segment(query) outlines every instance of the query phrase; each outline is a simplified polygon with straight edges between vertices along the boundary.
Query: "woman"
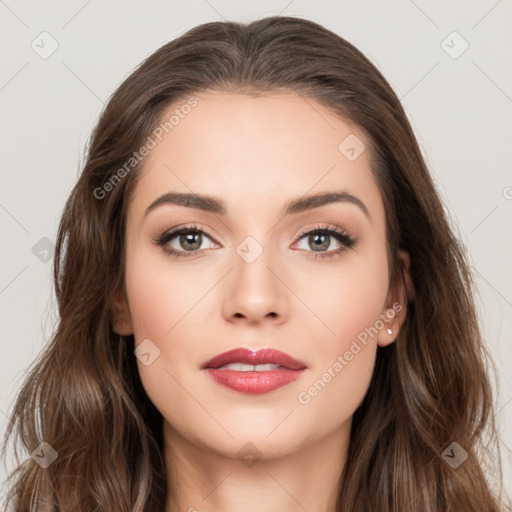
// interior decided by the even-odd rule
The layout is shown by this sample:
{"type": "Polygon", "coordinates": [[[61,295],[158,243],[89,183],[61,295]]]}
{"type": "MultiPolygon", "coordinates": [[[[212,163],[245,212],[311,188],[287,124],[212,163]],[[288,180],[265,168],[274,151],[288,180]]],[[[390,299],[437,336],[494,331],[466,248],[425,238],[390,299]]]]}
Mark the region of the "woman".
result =
{"type": "Polygon", "coordinates": [[[150,511],[279,510],[338,511],[499,511],[501,506],[486,474],[485,456],[483,434],[496,438],[485,351],[473,303],[473,284],[463,247],[453,233],[403,109],[388,83],[364,55],[342,38],[311,21],[289,17],[272,17],[245,24],[226,22],[202,24],[154,52],[124,81],[109,101],[92,135],[85,167],[66,204],[58,232],[53,274],[61,319],[52,340],[30,372],[15,403],[7,435],[14,431],[32,456],[13,473],[12,496],[18,510],[69,510],[150,511]]]}

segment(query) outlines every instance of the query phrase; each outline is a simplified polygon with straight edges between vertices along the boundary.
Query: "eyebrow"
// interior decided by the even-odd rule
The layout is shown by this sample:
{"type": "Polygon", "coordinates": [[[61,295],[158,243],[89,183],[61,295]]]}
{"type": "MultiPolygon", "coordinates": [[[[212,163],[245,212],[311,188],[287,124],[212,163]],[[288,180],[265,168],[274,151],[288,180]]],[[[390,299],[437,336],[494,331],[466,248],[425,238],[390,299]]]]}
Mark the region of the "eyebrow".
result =
{"type": "MultiPolygon", "coordinates": [[[[286,204],[281,213],[282,217],[292,214],[296,214],[326,205],[334,203],[346,203],[353,204],[360,208],[367,217],[371,220],[369,211],[365,204],[358,198],[343,190],[338,191],[319,193],[307,196],[302,196],[291,200],[286,204]]],[[[145,210],[144,216],[148,215],[150,211],[164,204],[172,204],[200,210],[220,215],[226,215],[227,211],[224,201],[217,197],[204,195],[193,193],[185,193],[169,192],[162,195],[152,202],[145,210]]]]}

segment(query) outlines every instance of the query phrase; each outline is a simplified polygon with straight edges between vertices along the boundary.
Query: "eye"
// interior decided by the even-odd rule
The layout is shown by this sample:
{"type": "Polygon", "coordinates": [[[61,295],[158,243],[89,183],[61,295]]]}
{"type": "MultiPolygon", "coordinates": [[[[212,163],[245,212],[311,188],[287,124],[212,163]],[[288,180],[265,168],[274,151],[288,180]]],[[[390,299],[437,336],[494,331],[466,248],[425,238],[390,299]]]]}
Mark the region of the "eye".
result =
{"type": "Polygon", "coordinates": [[[308,257],[319,258],[330,258],[338,256],[347,249],[353,248],[357,245],[358,239],[346,231],[326,226],[320,226],[312,230],[301,233],[300,237],[300,241],[305,240],[306,244],[314,248],[313,251],[308,251],[308,257]],[[341,245],[338,249],[327,251],[324,251],[332,245],[331,243],[333,238],[341,245]]]}
{"type": "MultiPolygon", "coordinates": [[[[306,244],[314,248],[312,252],[307,249],[301,248],[307,252],[309,257],[326,259],[341,255],[341,253],[347,249],[354,248],[359,240],[347,231],[327,226],[319,226],[313,230],[305,231],[300,234],[299,242],[306,238],[306,244]],[[334,250],[326,251],[332,244],[333,237],[341,246],[334,250]]],[[[194,225],[182,227],[170,230],[165,232],[155,241],[162,249],[166,253],[172,256],[179,257],[188,257],[196,255],[209,248],[213,248],[213,243],[202,244],[208,240],[214,239],[203,230],[194,225]],[[174,241],[174,246],[169,243],[174,241]]]]}
{"type": "Polygon", "coordinates": [[[213,247],[211,243],[204,245],[203,243],[205,238],[212,240],[212,239],[204,230],[200,229],[195,225],[192,225],[167,231],[160,236],[156,241],[157,245],[161,246],[165,253],[178,257],[187,257],[192,256],[205,249],[213,247]],[[177,249],[168,243],[176,239],[174,246],[178,245],[177,249]]]}

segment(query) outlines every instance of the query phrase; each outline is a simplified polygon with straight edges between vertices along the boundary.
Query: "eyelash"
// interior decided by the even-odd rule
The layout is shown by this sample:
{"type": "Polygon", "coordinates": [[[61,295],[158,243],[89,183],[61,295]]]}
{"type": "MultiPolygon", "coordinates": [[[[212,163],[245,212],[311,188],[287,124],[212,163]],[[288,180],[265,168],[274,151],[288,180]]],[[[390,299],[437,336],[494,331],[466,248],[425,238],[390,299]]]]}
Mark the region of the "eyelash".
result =
{"type": "MultiPolygon", "coordinates": [[[[332,236],[342,244],[342,247],[336,250],[325,252],[306,251],[309,257],[316,259],[328,259],[339,256],[346,250],[356,247],[359,239],[351,234],[346,230],[337,229],[327,226],[319,226],[313,229],[301,232],[299,236],[299,241],[306,235],[327,234],[332,236]]],[[[209,238],[214,239],[209,233],[199,228],[195,224],[167,231],[161,234],[155,241],[158,246],[162,247],[162,250],[167,254],[174,257],[191,257],[207,249],[200,249],[193,251],[180,251],[168,247],[167,244],[170,240],[181,234],[196,233],[206,234],[209,238]]]]}

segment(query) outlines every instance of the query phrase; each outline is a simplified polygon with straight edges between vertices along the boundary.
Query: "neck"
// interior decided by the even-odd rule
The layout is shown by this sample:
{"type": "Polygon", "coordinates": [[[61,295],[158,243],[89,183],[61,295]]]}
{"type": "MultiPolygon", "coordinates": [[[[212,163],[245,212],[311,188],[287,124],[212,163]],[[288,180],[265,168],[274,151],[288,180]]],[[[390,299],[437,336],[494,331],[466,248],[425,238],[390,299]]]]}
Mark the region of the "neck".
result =
{"type": "Polygon", "coordinates": [[[335,512],[340,476],[346,460],[350,430],[350,421],[337,431],[288,453],[273,455],[277,451],[268,449],[267,453],[262,453],[252,444],[240,441],[240,449],[234,451],[233,455],[222,454],[210,447],[201,447],[182,436],[164,419],[164,439],[168,489],[165,512],[257,512],[297,511],[320,512],[335,512]]]}

